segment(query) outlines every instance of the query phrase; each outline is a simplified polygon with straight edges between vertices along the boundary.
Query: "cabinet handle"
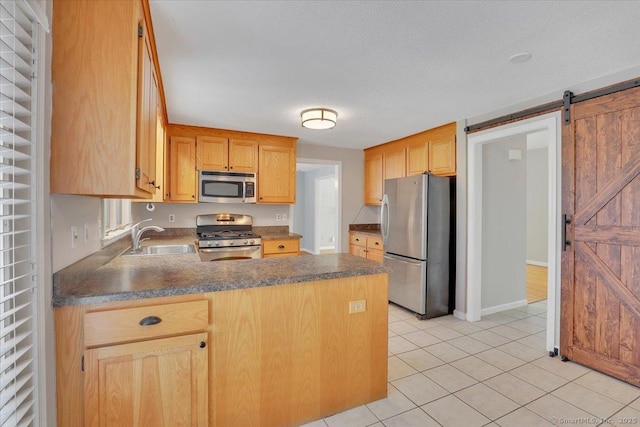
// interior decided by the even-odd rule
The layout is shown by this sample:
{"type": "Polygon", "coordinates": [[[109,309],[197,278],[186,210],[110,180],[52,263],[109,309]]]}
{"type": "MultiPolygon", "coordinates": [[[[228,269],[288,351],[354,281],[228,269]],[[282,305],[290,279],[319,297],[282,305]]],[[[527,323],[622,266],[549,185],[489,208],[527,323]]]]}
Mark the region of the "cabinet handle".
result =
{"type": "Polygon", "coordinates": [[[192,195],[192,199],[195,199],[195,195],[192,195]]]}
{"type": "Polygon", "coordinates": [[[154,316],[149,316],[140,320],[139,325],[144,326],[148,326],[157,324],[161,322],[162,321],[160,317],[154,316]]]}
{"type": "Polygon", "coordinates": [[[156,186],[155,179],[154,181],[151,181],[148,183],[157,189],[160,189],[160,186],[156,186]]]}
{"type": "Polygon", "coordinates": [[[230,166],[229,169],[233,169],[233,166],[230,166]]]}
{"type": "Polygon", "coordinates": [[[375,242],[375,245],[379,245],[379,242],[375,242]]]}
{"type": "Polygon", "coordinates": [[[355,241],[359,242],[360,241],[359,238],[356,238],[355,241]]]}
{"type": "Polygon", "coordinates": [[[200,348],[204,348],[206,347],[206,343],[203,341],[201,341],[199,345],[200,348]]]}
{"type": "Polygon", "coordinates": [[[285,247],[285,246],[281,244],[281,245],[278,246],[279,249],[284,249],[285,247]]]}

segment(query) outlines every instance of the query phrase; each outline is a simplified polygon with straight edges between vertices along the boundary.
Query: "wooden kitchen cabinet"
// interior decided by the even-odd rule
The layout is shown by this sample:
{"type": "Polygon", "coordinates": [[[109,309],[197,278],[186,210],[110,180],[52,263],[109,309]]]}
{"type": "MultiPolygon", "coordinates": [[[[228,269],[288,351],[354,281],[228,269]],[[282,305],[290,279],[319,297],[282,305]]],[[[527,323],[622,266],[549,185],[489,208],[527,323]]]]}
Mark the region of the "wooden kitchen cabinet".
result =
{"type": "Polygon", "coordinates": [[[152,300],[136,300],[84,306],[68,306],[55,309],[58,403],[58,425],[71,427],[90,426],[209,426],[209,303],[201,296],[196,295],[187,297],[171,297],[152,300]]]}
{"type": "Polygon", "coordinates": [[[262,241],[262,258],[277,257],[298,256],[300,251],[300,239],[297,238],[293,239],[287,239],[265,240],[262,241]]]}
{"type": "Polygon", "coordinates": [[[381,149],[378,147],[369,150],[365,150],[365,180],[364,203],[368,205],[381,205],[384,188],[384,180],[386,179],[406,176],[406,150],[404,145],[400,144],[394,144],[389,146],[385,146],[381,149]]]}
{"type": "Polygon", "coordinates": [[[85,350],[85,377],[84,381],[85,399],[85,426],[208,426],[208,337],[206,333],[187,335],[85,350]]]}
{"type": "Polygon", "coordinates": [[[165,197],[165,201],[178,202],[197,202],[197,172],[195,166],[195,146],[196,142],[195,138],[181,137],[171,137],[169,145],[170,147],[170,170],[169,179],[170,181],[169,192],[165,197]]]}
{"type": "Polygon", "coordinates": [[[154,191],[156,156],[155,149],[156,105],[160,97],[158,76],[154,59],[154,46],[150,30],[150,22],[146,22],[143,3],[139,1],[76,0],[72,2],[59,0],[53,4],[53,19],[52,90],[51,169],[50,178],[51,192],[108,197],[137,198],[151,198],[154,191]]]}
{"type": "Polygon", "coordinates": [[[382,203],[383,187],[383,156],[379,153],[373,153],[365,151],[364,159],[365,178],[364,203],[368,205],[378,205],[382,203]]]}
{"type": "Polygon", "coordinates": [[[284,203],[291,204],[295,203],[296,189],[296,148],[295,143],[291,144],[284,144],[274,145],[260,144],[258,158],[258,203],[284,203]]]}
{"type": "Polygon", "coordinates": [[[349,253],[357,256],[379,262],[382,262],[384,254],[382,240],[380,236],[373,236],[355,232],[349,232],[349,253]]]}
{"type": "Polygon", "coordinates": [[[240,172],[257,172],[258,164],[258,144],[256,141],[207,136],[199,136],[196,141],[197,151],[197,170],[204,170],[240,172]]]}
{"type": "Polygon", "coordinates": [[[440,175],[444,176],[455,175],[456,171],[456,136],[453,134],[429,141],[429,171],[435,175],[440,175]]]}
{"type": "Polygon", "coordinates": [[[455,122],[447,125],[416,134],[406,138],[407,142],[407,175],[417,175],[425,172],[429,172],[435,175],[446,176],[451,176],[456,174],[456,129],[455,122]]]}

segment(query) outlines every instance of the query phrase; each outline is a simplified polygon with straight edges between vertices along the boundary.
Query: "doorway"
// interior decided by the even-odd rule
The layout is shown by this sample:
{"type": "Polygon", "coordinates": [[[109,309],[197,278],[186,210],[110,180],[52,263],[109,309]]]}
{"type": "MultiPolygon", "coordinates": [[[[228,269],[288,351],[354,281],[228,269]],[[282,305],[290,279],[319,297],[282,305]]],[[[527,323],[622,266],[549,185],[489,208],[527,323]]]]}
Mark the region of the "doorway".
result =
{"type": "Polygon", "coordinates": [[[302,235],[301,242],[301,252],[316,255],[341,252],[340,236],[341,222],[341,162],[299,158],[297,163],[296,172],[297,188],[296,203],[290,207],[291,228],[292,232],[302,235]]]}
{"type": "MultiPolygon", "coordinates": [[[[551,351],[558,346],[559,330],[559,289],[560,280],[559,237],[560,223],[558,209],[560,205],[560,153],[561,147],[560,124],[560,113],[556,112],[468,135],[468,174],[467,178],[468,200],[467,281],[467,321],[479,321],[483,313],[482,308],[482,281],[487,278],[483,271],[483,253],[489,249],[483,239],[483,215],[489,215],[484,211],[483,200],[483,153],[484,147],[506,139],[543,131],[548,132],[548,166],[547,175],[548,179],[547,238],[547,333],[546,344],[547,350],[551,351]]],[[[507,155],[515,160],[518,156],[518,148],[512,148],[507,150],[507,155]]],[[[519,274],[524,278],[525,266],[522,266],[519,274]]],[[[486,241],[494,236],[485,236],[486,241]]],[[[526,138],[523,147],[526,151],[526,138]]],[[[523,293],[524,303],[518,304],[527,304],[523,293]]]]}

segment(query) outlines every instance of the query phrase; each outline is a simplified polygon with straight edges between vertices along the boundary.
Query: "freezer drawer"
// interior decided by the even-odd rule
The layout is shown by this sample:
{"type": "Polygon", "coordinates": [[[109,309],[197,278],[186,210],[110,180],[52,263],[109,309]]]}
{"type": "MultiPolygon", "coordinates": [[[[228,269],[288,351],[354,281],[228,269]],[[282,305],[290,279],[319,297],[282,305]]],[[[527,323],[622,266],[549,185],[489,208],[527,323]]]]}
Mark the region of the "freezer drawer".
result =
{"type": "Polygon", "coordinates": [[[385,266],[390,267],[389,278],[389,301],[404,307],[418,314],[420,319],[434,318],[448,314],[449,294],[448,262],[426,261],[415,260],[410,258],[402,257],[393,254],[385,253],[383,260],[385,266]]]}
{"type": "Polygon", "coordinates": [[[390,267],[389,278],[389,301],[390,301],[415,312],[422,315],[426,314],[426,277],[427,261],[421,261],[397,256],[385,253],[383,260],[385,266],[390,267]]]}

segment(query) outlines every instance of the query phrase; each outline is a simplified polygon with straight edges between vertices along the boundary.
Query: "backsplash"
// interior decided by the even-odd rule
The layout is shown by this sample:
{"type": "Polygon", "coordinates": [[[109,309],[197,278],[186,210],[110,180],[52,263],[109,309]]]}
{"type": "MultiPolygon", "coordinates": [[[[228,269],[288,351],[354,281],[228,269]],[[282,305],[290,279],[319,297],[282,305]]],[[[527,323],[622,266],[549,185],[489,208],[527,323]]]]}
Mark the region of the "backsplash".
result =
{"type": "Polygon", "coordinates": [[[146,209],[147,203],[132,203],[132,216],[134,221],[151,218],[151,224],[167,228],[195,228],[196,215],[223,213],[229,213],[251,215],[255,226],[289,226],[289,205],[237,204],[197,203],[182,204],[174,203],[154,203],[155,208],[151,213],[146,209]],[[169,221],[171,214],[174,218],[174,222],[169,221]],[[283,216],[287,220],[282,220],[283,216]]]}

